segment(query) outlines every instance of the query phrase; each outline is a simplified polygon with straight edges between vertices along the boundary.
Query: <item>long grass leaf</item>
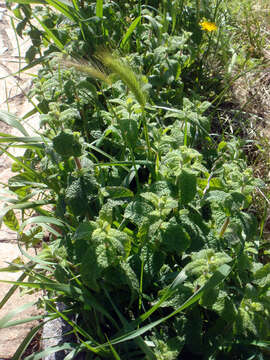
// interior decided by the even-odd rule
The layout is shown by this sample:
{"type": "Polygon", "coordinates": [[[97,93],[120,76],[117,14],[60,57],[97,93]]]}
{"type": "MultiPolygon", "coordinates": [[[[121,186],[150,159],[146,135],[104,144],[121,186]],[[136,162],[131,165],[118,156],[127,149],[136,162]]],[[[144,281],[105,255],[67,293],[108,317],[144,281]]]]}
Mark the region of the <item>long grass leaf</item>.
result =
{"type": "Polygon", "coordinates": [[[38,289],[55,291],[74,297],[82,294],[82,291],[78,288],[68,284],[57,283],[55,282],[42,283],[26,282],[22,282],[7,280],[0,280],[3,283],[14,284],[34,289],[38,289]]]}
{"type": "Polygon", "coordinates": [[[6,325],[2,326],[1,325],[1,329],[8,328],[15,326],[21,325],[24,324],[35,321],[44,319],[45,315],[38,315],[29,318],[19,319],[20,320],[9,321],[6,325]]]}
{"type": "Polygon", "coordinates": [[[42,142],[43,144],[43,141],[41,137],[33,137],[27,136],[23,137],[11,136],[5,136],[1,138],[0,139],[0,143],[18,142],[29,143],[38,143],[42,142]]]}
{"type": "Polygon", "coordinates": [[[43,28],[47,34],[50,40],[51,38],[54,42],[54,43],[61,51],[64,50],[64,46],[61,42],[54,34],[45,24],[45,23],[36,16],[33,13],[33,16],[39,23],[43,28]]]}
{"type": "Polygon", "coordinates": [[[33,224],[52,224],[62,228],[65,226],[63,222],[53,217],[39,216],[35,216],[37,217],[30,218],[23,222],[20,227],[19,232],[22,232],[24,228],[28,225],[33,224]]]}
{"type": "MultiPolygon", "coordinates": [[[[55,313],[65,321],[80,334],[86,338],[87,339],[88,339],[96,345],[98,345],[98,342],[97,342],[85,331],[74,322],[69,319],[64,313],[57,310],[58,309],[49,303],[51,302],[46,301],[47,306],[51,308],[55,313]]],[[[100,351],[92,346],[91,347],[88,343],[86,346],[93,352],[95,353],[99,353],[100,351]]]]}
{"type": "Polygon", "coordinates": [[[41,4],[45,5],[47,3],[43,0],[15,0],[17,1],[11,0],[6,0],[7,2],[11,2],[15,3],[13,2],[20,4],[29,4],[27,5],[36,4],[41,4]]]}
{"type": "Polygon", "coordinates": [[[81,302],[86,306],[93,308],[102,314],[110,320],[117,329],[119,328],[118,325],[111,315],[107,311],[107,310],[103,308],[90,292],[86,289],[81,289],[70,284],[55,283],[51,282],[46,283],[42,282],[37,283],[31,282],[25,282],[5,280],[0,280],[0,282],[5,283],[17,285],[39,290],[46,290],[57,291],[58,293],[62,293],[69,297],[78,299],[81,302]]]}
{"type": "Polygon", "coordinates": [[[29,136],[29,135],[26,130],[22,125],[19,118],[15,115],[3,110],[0,110],[0,121],[1,121],[12,127],[17,129],[18,130],[25,136],[29,136]]]}
{"type": "MultiPolygon", "coordinates": [[[[78,348],[82,345],[69,343],[64,343],[63,345],[55,346],[56,347],[51,347],[47,349],[32,355],[26,357],[24,360],[38,360],[42,359],[49,358],[48,355],[57,353],[57,352],[65,350],[69,350],[73,351],[73,350],[78,348]]],[[[17,358],[15,359],[13,358],[12,360],[18,360],[21,358],[17,358]]]]}
{"type": "MultiPolygon", "coordinates": [[[[171,112],[173,114],[169,114],[165,117],[174,117],[178,118],[183,119],[183,113],[182,111],[178,109],[170,108],[162,106],[152,106],[155,108],[166,110],[171,112]]],[[[202,126],[199,122],[194,120],[189,117],[185,117],[185,120],[199,127],[203,132],[209,136],[209,131],[202,126]]]]}
{"type": "MultiPolygon", "coordinates": [[[[18,285],[13,285],[8,291],[5,295],[3,299],[1,300],[0,305],[0,309],[4,306],[14,293],[18,288],[18,285]]],[[[17,281],[20,282],[22,282],[29,274],[26,272],[24,272],[18,279],[17,281]]],[[[30,270],[31,269],[36,265],[31,262],[27,264],[27,268],[28,266],[30,270]]]]}
{"type": "Polygon", "coordinates": [[[133,32],[137,26],[141,19],[141,16],[138,16],[131,24],[128,29],[122,40],[120,44],[120,47],[123,48],[133,32]]]}
{"type": "MultiPolygon", "coordinates": [[[[24,339],[13,356],[12,360],[21,360],[24,353],[31,341],[41,328],[44,326],[45,322],[39,324],[30,331],[24,339]]],[[[45,355],[48,353],[53,353],[62,350],[62,348],[67,349],[73,348],[68,344],[65,344],[59,347],[52,348],[45,350],[45,355]],[[57,350],[57,348],[61,349],[57,350]]],[[[39,357],[35,358],[35,354],[33,354],[24,359],[26,359],[30,360],[31,359],[42,359],[42,357],[39,357]]]]}
{"type": "Polygon", "coordinates": [[[23,162],[17,157],[13,155],[9,152],[6,150],[0,147],[0,151],[4,152],[5,153],[13,160],[21,165],[22,167],[23,168],[33,175],[36,178],[41,178],[40,174],[32,169],[31,167],[27,165],[23,162]]]}
{"type": "Polygon", "coordinates": [[[0,320],[0,329],[4,328],[2,327],[7,327],[7,323],[15,316],[19,313],[33,306],[37,302],[31,302],[26,304],[25,304],[14,309],[8,313],[2,318],[0,320]]]}
{"type": "Polygon", "coordinates": [[[96,16],[100,18],[104,17],[103,16],[103,0],[97,0],[96,3],[96,16]]]}
{"type": "MultiPolygon", "coordinates": [[[[145,354],[149,360],[155,360],[156,358],[154,355],[154,354],[147,344],[146,343],[141,337],[137,337],[135,340],[135,342],[141,349],[145,354]]],[[[104,291],[108,298],[114,310],[118,316],[123,326],[126,327],[128,324],[128,322],[117,307],[113,301],[111,297],[107,291],[105,287],[104,286],[104,291]]],[[[110,347],[112,350],[112,346],[110,342],[108,341],[110,347]]]]}
{"type": "Polygon", "coordinates": [[[160,307],[162,303],[172,296],[174,294],[177,287],[178,286],[183,282],[186,280],[187,276],[186,276],[184,271],[181,271],[178,275],[173,282],[170,287],[168,287],[158,302],[150,309],[147,312],[140,316],[140,321],[142,322],[146,320],[148,318],[160,307]]]}
{"type": "MultiPolygon", "coordinates": [[[[2,80],[11,76],[15,76],[32,68],[37,65],[42,64],[47,60],[49,59],[51,55],[50,54],[45,56],[40,57],[37,59],[32,61],[32,62],[21,69],[13,73],[11,73],[7,75],[0,78],[0,80],[2,80]]],[[[40,111],[39,111],[40,113],[42,112],[40,111]]]]}
{"type": "Polygon", "coordinates": [[[96,166],[101,166],[99,167],[106,166],[116,166],[129,165],[131,166],[135,164],[138,165],[151,165],[152,163],[150,161],[146,160],[135,160],[135,162],[133,163],[132,161],[119,161],[115,162],[97,163],[93,165],[96,166]]]}
{"type": "MultiPolygon", "coordinates": [[[[41,259],[37,256],[35,257],[30,255],[25,251],[23,249],[19,243],[18,246],[21,252],[25,257],[29,259],[31,263],[38,264],[39,264],[39,267],[42,268],[46,269],[47,268],[46,265],[56,265],[52,262],[46,261],[41,259]],[[41,265],[43,266],[40,266],[41,265]]],[[[50,270],[49,268],[48,270],[50,270]]]]}
{"type": "Polygon", "coordinates": [[[61,5],[67,6],[73,8],[73,4],[72,1],[68,0],[46,0],[47,3],[51,2],[56,4],[61,5]]]}
{"type": "Polygon", "coordinates": [[[112,345],[109,340],[107,336],[106,335],[107,341],[108,343],[111,351],[113,355],[114,359],[118,360],[122,360],[121,359],[117,352],[112,345]]]}
{"type": "MultiPolygon", "coordinates": [[[[9,210],[18,209],[20,210],[31,209],[38,207],[42,205],[47,205],[52,204],[52,202],[43,200],[38,201],[21,203],[16,204],[7,206],[0,210],[0,217],[3,217],[9,210]]],[[[15,199],[10,199],[15,201],[17,200],[15,199]]]]}
{"type": "MultiPolygon", "coordinates": [[[[142,335],[153,328],[162,323],[166,321],[180,312],[189,307],[200,299],[205,291],[215,287],[225,280],[225,278],[229,275],[231,271],[231,266],[225,264],[218,268],[218,269],[206,283],[204,286],[203,286],[182,304],[179,308],[172,312],[168,315],[158,320],[140,328],[129,332],[115,339],[111,340],[111,344],[116,344],[134,339],[142,335]]],[[[138,318],[133,324],[134,325],[130,324],[133,328],[138,326],[142,319],[138,318]]],[[[108,344],[104,344],[101,346],[108,346],[108,344]]]]}
{"type": "Polygon", "coordinates": [[[77,21],[77,17],[72,5],[73,5],[72,2],[66,1],[46,0],[46,2],[60,12],[65,16],[71,20],[75,22],[77,21]]]}

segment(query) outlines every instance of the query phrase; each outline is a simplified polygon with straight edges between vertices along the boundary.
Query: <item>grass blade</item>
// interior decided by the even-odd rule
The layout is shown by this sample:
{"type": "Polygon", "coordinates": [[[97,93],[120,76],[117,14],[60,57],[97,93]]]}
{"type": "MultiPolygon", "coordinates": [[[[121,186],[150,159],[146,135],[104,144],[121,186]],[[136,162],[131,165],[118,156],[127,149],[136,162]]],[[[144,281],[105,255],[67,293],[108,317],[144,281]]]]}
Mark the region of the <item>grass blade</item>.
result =
{"type": "MultiPolygon", "coordinates": [[[[57,352],[65,350],[69,350],[73,351],[75,348],[75,350],[81,346],[82,345],[67,343],[62,344],[64,345],[54,346],[56,347],[51,347],[38,353],[28,356],[23,360],[38,360],[42,359],[47,358],[48,355],[57,353],[57,352]]],[[[17,358],[14,360],[18,360],[21,358],[17,358]]]]}
{"type": "Polygon", "coordinates": [[[11,326],[16,326],[21,325],[26,323],[35,321],[44,319],[45,315],[37,315],[39,316],[35,316],[28,318],[18,320],[10,321],[5,325],[1,326],[1,329],[8,328],[13,327],[11,326]]]}
{"type": "Polygon", "coordinates": [[[0,320],[0,329],[5,328],[9,326],[8,323],[11,319],[19,313],[33,306],[36,302],[32,302],[25,304],[14,309],[7,314],[2,318],[0,320]]]}
{"type": "MultiPolygon", "coordinates": [[[[183,120],[183,111],[182,111],[178,109],[170,108],[162,106],[153,106],[154,108],[166,110],[171,112],[171,114],[166,115],[166,119],[168,117],[175,117],[180,119],[183,120]]],[[[209,136],[209,131],[202,126],[198,121],[195,121],[195,120],[185,116],[185,120],[196,126],[198,126],[203,132],[209,136]]]]}
{"type": "Polygon", "coordinates": [[[17,129],[18,130],[25,136],[29,136],[27,132],[20,122],[20,119],[15,115],[3,110],[1,110],[0,113],[0,121],[1,121],[10,126],[17,129]]]}
{"type": "MultiPolygon", "coordinates": [[[[199,300],[205,291],[215,287],[225,280],[225,278],[229,275],[231,271],[231,266],[225,264],[218,268],[218,269],[206,283],[204,286],[203,286],[189,298],[177,309],[165,317],[162,318],[143,327],[129,332],[115,339],[111,340],[112,345],[131,340],[137,338],[158,325],[166,321],[177,314],[190,306],[199,300]]],[[[139,318],[132,323],[128,325],[131,326],[136,329],[141,322],[141,318],[139,318]]],[[[101,346],[109,346],[109,344],[104,344],[101,346]]],[[[143,321],[147,318],[143,317],[143,321]]]]}
{"type": "Polygon", "coordinates": [[[30,218],[23,222],[20,227],[19,232],[22,232],[25,227],[26,226],[30,224],[45,224],[50,223],[48,224],[53,224],[61,228],[65,227],[64,226],[64,224],[62,221],[52,217],[40,216],[35,216],[37,217],[30,218]]]}
{"type": "MultiPolygon", "coordinates": [[[[28,209],[33,209],[42,205],[48,205],[52,203],[52,202],[44,200],[39,200],[41,201],[29,202],[19,203],[12,205],[7,206],[0,210],[0,218],[1,218],[9,211],[15,209],[23,210],[28,209]]],[[[12,200],[14,200],[13,198],[12,200]]]]}
{"type": "MultiPolygon", "coordinates": [[[[11,297],[17,289],[18,287],[18,285],[13,285],[5,295],[3,299],[1,300],[0,305],[0,309],[2,308],[11,297]]],[[[18,278],[17,282],[22,282],[29,274],[26,272],[25,272],[18,278]]],[[[26,266],[30,269],[34,268],[35,264],[34,264],[31,262],[29,262],[26,266]]]]}
{"type": "MultiPolygon", "coordinates": [[[[32,329],[27,335],[22,342],[13,356],[12,360],[21,360],[24,353],[31,341],[41,328],[44,326],[45,322],[42,322],[32,329]]],[[[28,360],[33,359],[35,355],[30,355],[30,357],[28,356],[27,358],[28,360]]],[[[67,345],[65,344],[61,346],[63,347],[67,345]]],[[[49,352],[51,353],[55,352],[53,351],[49,352]]],[[[41,357],[37,358],[39,359],[43,358],[41,357]]],[[[47,351],[50,350],[49,348],[47,351]]]]}
{"type": "Polygon", "coordinates": [[[39,23],[45,31],[47,33],[49,40],[51,39],[53,40],[55,45],[59,48],[59,50],[63,51],[64,50],[64,46],[61,42],[54,34],[45,24],[45,23],[38,18],[38,17],[33,14],[33,16],[39,23]]]}
{"type": "Polygon", "coordinates": [[[131,24],[128,29],[120,44],[120,47],[123,48],[124,48],[125,45],[127,41],[130,37],[133,32],[140,21],[141,20],[141,16],[138,16],[131,24]]]}
{"type": "Polygon", "coordinates": [[[31,167],[27,165],[17,157],[11,154],[11,153],[4,149],[0,147],[0,151],[7,154],[11,159],[20,164],[22,168],[23,168],[35,178],[41,178],[41,177],[38,172],[34,171],[31,167]]]}
{"type": "Polygon", "coordinates": [[[48,283],[40,282],[28,282],[16,281],[2,280],[0,279],[2,283],[14,284],[18,286],[23,286],[34,289],[42,290],[46,290],[57,291],[58,293],[62,293],[69,297],[73,299],[76,298],[85,305],[96,310],[102,314],[110,320],[116,328],[119,328],[118,325],[113,318],[107,311],[107,310],[103,308],[90,292],[86,289],[82,289],[74,286],[70,284],[65,284],[53,282],[48,283]]]}
{"type": "Polygon", "coordinates": [[[40,137],[33,137],[27,136],[23,137],[9,136],[2,136],[4,137],[0,138],[0,143],[18,142],[29,143],[38,143],[42,142],[42,138],[40,137]]]}
{"type": "Polygon", "coordinates": [[[47,3],[52,6],[57,10],[59,11],[65,16],[71,20],[75,22],[77,21],[77,17],[75,16],[74,15],[75,12],[72,6],[72,3],[68,1],[62,1],[46,0],[47,3]]]}
{"type": "Polygon", "coordinates": [[[103,15],[103,0],[97,0],[96,3],[96,16],[102,19],[103,15]]]}
{"type": "Polygon", "coordinates": [[[15,3],[14,2],[18,4],[29,4],[27,5],[36,4],[41,4],[45,5],[46,3],[45,1],[41,0],[15,0],[17,1],[11,0],[6,0],[7,2],[11,2],[15,3]]]}
{"type": "Polygon", "coordinates": [[[113,355],[114,359],[118,360],[122,360],[121,359],[116,351],[110,342],[107,336],[106,335],[106,334],[104,335],[106,336],[109,346],[111,351],[113,355]]]}

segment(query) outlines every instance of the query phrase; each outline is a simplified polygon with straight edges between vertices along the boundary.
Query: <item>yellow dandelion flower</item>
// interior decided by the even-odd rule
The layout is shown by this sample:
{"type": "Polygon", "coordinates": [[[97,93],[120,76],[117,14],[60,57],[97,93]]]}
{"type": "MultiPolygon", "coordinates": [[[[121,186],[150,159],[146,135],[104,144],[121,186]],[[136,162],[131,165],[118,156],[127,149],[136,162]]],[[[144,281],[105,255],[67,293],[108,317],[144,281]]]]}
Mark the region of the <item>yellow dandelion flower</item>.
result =
{"type": "Polygon", "coordinates": [[[210,32],[218,30],[217,29],[217,25],[215,23],[206,21],[206,20],[202,21],[201,21],[199,25],[201,26],[202,30],[210,32]]]}

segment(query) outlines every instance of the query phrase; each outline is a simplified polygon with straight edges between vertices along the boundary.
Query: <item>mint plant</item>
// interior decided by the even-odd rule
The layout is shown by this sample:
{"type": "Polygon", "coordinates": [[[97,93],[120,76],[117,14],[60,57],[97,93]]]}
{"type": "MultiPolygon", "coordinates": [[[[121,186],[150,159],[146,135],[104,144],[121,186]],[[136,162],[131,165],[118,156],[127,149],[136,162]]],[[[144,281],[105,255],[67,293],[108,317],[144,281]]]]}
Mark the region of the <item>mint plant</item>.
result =
{"type": "MultiPolygon", "coordinates": [[[[211,96],[204,89],[213,84],[205,72],[207,60],[214,44],[203,35],[198,22],[204,16],[218,18],[219,2],[213,7],[194,5],[187,1],[164,2],[158,6],[152,1],[130,4],[97,1],[86,4],[76,2],[48,1],[48,8],[20,4],[13,12],[18,19],[22,11],[28,15],[17,26],[18,35],[26,28],[37,50],[31,47],[27,55],[30,68],[38,54],[42,65],[30,95],[40,113],[40,129],[36,137],[29,137],[20,120],[1,112],[0,119],[19,129],[23,137],[1,135],[1,151],[12,157],[14,175],[4,189],[10,195],[1,211],[2,221],[11,229],[18,232],[18,245],[41,246],[35,258],[22,251],[29,261],[26,265],[15,261],[8,266],[9,270],[24,270],[24,276],[12,284],[28,289],[47,290],[40,303],[48,313],[47,321],[60,316],[71,325],[76,341],[31,355],[27,359],[39,359],[46,354],[67,350],[66,360],[74,358],[80,353],[86,353],[87,359],[160,359],[197,358],[201,359],[262,358],[269,341],[269,328],[267,321],[269,310],[268,266],[260,252],[261,240],[256,217],[249,210],[255,190],[264,184],[254,177],[243,153],[240,141],[221,137],[213,133],[211,96]],[[16,158],[9,151],[10,146],[26,147],[25,155],[16,158]],[[109,37],[111,49],[119,45],[121,54],[108,50],[109,37]],[[65,311],[57,311],[57,302],[65,303],[65,311]],[[33,25],[33,18],[39,22],[41,29],[33,25]],[[14,209],[21,211],[21,219],[15,214],[14,209]],[[46,242],[43,237],[45,230],[48,235],[46,242]],[[192,80],[200,78],[193,87],[192,80]]],[[[15,355],[15,359],[21,358],[27,345],[38,330],[39,326],[31,331],[15,355]]],[[[5,317],[1,323],[1,327],[16,325],[5,317]]],[[[1,302],[0,307],[9,299],[9,293],[1,302]]]]}

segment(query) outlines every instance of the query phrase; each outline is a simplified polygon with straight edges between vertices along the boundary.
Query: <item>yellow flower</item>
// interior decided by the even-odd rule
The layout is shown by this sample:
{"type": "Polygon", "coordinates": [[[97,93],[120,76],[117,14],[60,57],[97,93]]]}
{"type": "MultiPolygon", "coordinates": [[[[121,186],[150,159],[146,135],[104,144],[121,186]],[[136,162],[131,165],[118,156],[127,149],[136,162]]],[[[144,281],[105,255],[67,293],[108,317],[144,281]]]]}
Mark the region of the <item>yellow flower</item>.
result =
{"type": "Polygon", "coordinates": [[[205,20],[206,21],[201,21],[199,25],[201,26],[202,30],[210,32],[218,30],[217,29],[217,25],[215,23],[211,22],[209,22],[205,20]]]}

